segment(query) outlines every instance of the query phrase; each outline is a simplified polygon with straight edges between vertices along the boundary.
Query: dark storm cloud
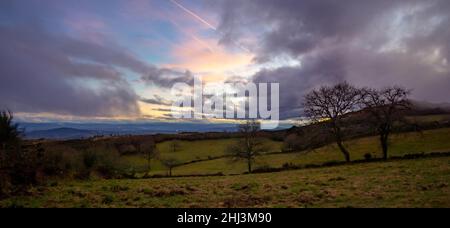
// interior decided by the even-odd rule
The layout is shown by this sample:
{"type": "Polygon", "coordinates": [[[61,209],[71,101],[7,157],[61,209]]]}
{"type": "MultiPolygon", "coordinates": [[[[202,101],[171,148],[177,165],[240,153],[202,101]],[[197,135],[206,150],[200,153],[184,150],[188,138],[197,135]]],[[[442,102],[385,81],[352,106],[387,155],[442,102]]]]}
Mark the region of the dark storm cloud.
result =
{"type": "Polygon", "coordinates": [[[172,104],[172,102],[163,98],[163,97],[156,95],[154,95],[154,98],[142,98],[139,100],[145,103],[150,104],[151,104],[167,106],[171,106],[172,104]]]}
{"type": "MultiPolygon", "coordinates": [[[[263,35],[260,41],[259,58],[265,59],[281,53],[288,53],[294,55],[300,55],[306,53],[327,43],[344,41],[360,35],[375,19],[383,16],[390,11],[398,8],[405,1],[387,0],[371,1],[349,0],[344,2],[333,0],[285,0],[281,2],[270,0],[258,0],[240,1],[233,0],[229,1],[224,1],[221,7],[226,10],[222,13],[222,20],[219,28],[225,33],[223,42],[238,40],[239,36],[255,27],[260,28],[263,35]]],[[[409,1],[411,4],[415,1],[409,1]]]]}
{"type": "Polygon", "coordinates": [[[252,47],[256,54],[255,60],[261,62],[270,61],[281,55],[287,55],[301,62],[301,66],[291,67],[283,67],[273,70],[263,70],[254,76],[255,82],[280,82],[280,98],[282,117],[297,116],[303,95],[313,87],[345,80],[357,85],[379,87],[397,84],[411,88],[414,92],[414,98],[432,101],[450,101],[448,89],[450,85],[449,49],[450,39],[450,1],[442,0],[422,0],[400,1],[391,0],[371,1],[350,0],[346,1],[322,0],[287,0],[283,1],[261,0],[237,1],[232,0],[221,3],[222,15],[220,29],[223,34],[222,43],[227,44],[242,40],[253,34],[258,39],[252,47]]]}
{"type": "Polygon", "coordinates": [[[0,2],[0,108],[8,108],[16,112],[28,112],[32,113],[41,112],[82,116],[100,116],[135,115],[140,114],[137,102],[139,98],[127,80],[123,70],[133,72],[146,82],[151,82],[157,85],[168,86],[174,82],[183,81],[189,81],[190,74],[173,71],[169,69],[162,69],[142,61],[128,50],[114,42],[113,38],[107,37],[101,42],[89,42],[80,37],[71,36],[67,32],[63,14],[70,8],[70,2],[57,1],[45,4],[38,1],[29,1],[25,2],[4,0],[0,2]]]}
{"type": "Polygon", "coordinates": [[[273,70],[263,70],[254,75],[253,79],[255,83],[280,83],[280,118],[284,119],[288,118],[297,117],[301,114],[301,108],[302,98],[305,92],[310,90],[319,85],[330,84],[345,80],[345,70],[342,63],[342,57],[336,50],[328,53],[322,53],[318,56],[310,56],[305,58],[302,66],[294,67],[283,67],[273,70]]]}
{"type": "Polygon", "coordinates": [[[48,112],[60,114],[67,114],[85,116],[104,116],[138,114],[139,110],[136,103],[136,95],[114,66],[120,66],[136,71],[141,71],[143,67],[137,60],[125,54],[119,49],[108,48],[72,39],[68,37],[47,33],[39,27],[25,26],[14,27],[0,26],[0,81],[1,108],[7,107],[17,112],[48,112]],[[92,80],[95,85],[88,84],[85,80],[92,80]]]}
{"type": "Polygon", "coordinates": [[[190,85],[192,85],[194,80],[194,78],[191,72],[187,71],[183,72],[171,69],[163,68],[159,68],[153,67],[147,74],[143,75],[141,79],[146,83],[149,84],[154,84],[163,87],[168,88],[172,87],[175,83],[186,83],[190,85]]]}
{"type": "Polygon", "coordinates": [[[52,34],[39,27],[33,27],[28,25],[19,27],[0,26],[0,73],[1,77],[0,92],[2,99],[0,105],[11,108],[15,111],[34,112],[50,112],[63,114],[84,115],[92,116],[99,115],[105,116],[118,115],[138,114],[139,110],[136,102],[138,98],[131,87],[117,67],[128,69],[142,76],[144,80],[153,82],[158,85],[168,86],[177,81],[189,82],[190,74],[180,74],[168,69],[160,69],[142,62],[122,47],[110,45],[106,46],[77,40],[66,36],[52,34]],[[89,87],[89,83],[83,84],[86,79],[94,80],[95,88],[89,87]],[[175,78],[168,76],[176,74],[175,78]]]}

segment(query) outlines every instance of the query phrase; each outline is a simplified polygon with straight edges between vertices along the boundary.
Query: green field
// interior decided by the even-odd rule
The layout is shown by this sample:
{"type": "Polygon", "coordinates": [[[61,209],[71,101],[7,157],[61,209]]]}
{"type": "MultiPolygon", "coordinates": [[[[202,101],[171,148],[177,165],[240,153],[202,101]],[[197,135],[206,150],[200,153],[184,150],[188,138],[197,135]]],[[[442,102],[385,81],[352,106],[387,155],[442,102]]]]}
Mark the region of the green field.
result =
{"type": "MultiPolygon", "coordinates": [[[[238,139],[220,139],[216,140],[210,140],[188,141],[176,141],[179,145],[179,149],[174,152],[171,146],[174,141],[168,141],[161,143],[157,144],[158,151],[160,151],[162,158],[175,158],[180,161],[185,162],[196,160],[206,159],[216,157],[223,156],[228,146],[232,144],[237,142],[238,139]]],[[[282,143],[273,141],[268,139],[263,139],[263,142],[270,152],[280,152],[281,150],[282,143]]]]}
{"type": "MultiPolygon", "coordinates": [[[[386,162],[377,162],[279,172],[260,174],[201,177],[189,177],[116,180],[94,179],[82,181],[73,181],[69,179],[48,182],[48,186],[33,187],[26,196],[17,196],[0,201],[0,207],[450,207],[450,156],[437,158],[423,158],[412,160],[397,160],[386,162]]],[[[413,133],[406,133],[394,135],[391,140],[390,155],[395,156],[417,153],[444,152],[450,151],[450,128],[413,133]]],[[[226,148],[237,139],[220,139],[222,140],[181,141],[178,150],[172,151],[170,141],[156,145],[163,158],[172,156],[180,161],[186,162],[194,160],[218,157],[224,155],[226,148]]],[[[335,146],[330,145],[311,151],[302,151],[294,153],[279,153],[260,156],[257,160],[257,167],[279,167],[288,162],[296,165],[321,164],[332,161],[343,161],[342,155],[335,146]]],[[[228,158],[219,158],[185,165],[175,168],[174,175],[204,174],[240,174],[246,171],[245,163],[231,163],[228,158]]],[[[369,153],[374,157],[380,158],[381,154],[376,136],[347,141],[353,160],[364,159],[364,154],[369,153]]],[[[125,166],[146,170],[147,164],[144,156],[136,155],[119,157],[125,166]]],[[[165,174],[166,170],[156,159],[152,164],[152,174],[165,174]]],[[[280,151],[282,143],[266,139],[266,144],[271,147],[273,152],[280,151]]]]}
{"type": "MultiPolygon", "coordinates": [[[[173,175],[192,175],[215,174],[219,173],[228,174],[240,174],[246,172],[247,168],[245,162],[231,162],[229,158],[219,158],[225,154],[225,151],[228,146],[236,142],[237,139],[219,139],[215,140],[183,141],[177,141],[179,148],[174,152],[172,148],[172,140],[157,144],[157,148],[160,152],[162,159],[169,158],[174,158],[181,163],[184,163],[196,160],[207,160],[177,167],[173,170],[173,175]]],[[[450,150],[450,128],[446,128],[419,132],[396,134],[391,137],[389,156],[401,156],[414,153],[445,152],[450,150]]],[[[343,156],[335,145],[333,144],[315,150],[307,151],[300,151],[293,153],[283,153],[264,155],[257,158],[255,168],[268,167],[277,168],[282,166],[287,163],[295,165],[324,164],[323,163],[338,161],[344,161],[343,156]]],[[[352,160],[359,160],[364,159],[364,155],[368,153],[374,158],[379,158],[382,156],[377,137],[367,137],[346,142],[351,154],[352,160]]],[[[129,155],[121,157],[125,166],[131,167],[141,173],[147,171],[147,161],[144,155],[129,155]]],[[[157,160],[152,160],[151,165],[152,170],[150,175],[166,175],[166,168],[157,160]]],[[[280,152],[283,143],[265,139],[266,147],[270,148],[271,152],[280,152]]]]}
{"type": "Polygon", "coordinates": [[[63,182],[48,188],[35,188],[31,190],[28,196],[14,197],[0,202],[0,207],[340,207],[450,207],[450,157],[420,159],[370,163],[324,168],[308,169],[275,173],[214,177],[195,177],[131,180],[107,180],[76,182],[63,182]]]}
{"type": "MultiPolygon", "coordinates": [[[[406,133],[393,135],[390,144],[391,144],[389,156],[401,156],[414,153],[422,153],[450,151],[450,128],[430,130],[419,133],[406,133]]],[[[345,161],[337,146],[330,145],[325,147],[310,151],[302,151],[295,153],[274,154],[262,156],[257,159],[256,167],[272,167],[276,168],[281,166],[286,163],[291,163],[295,165],[321,164],[334,161],[345,161]]],[[[174,169],[174,175],[203,174],[212,174],[220,172],[226,174],[238,174],[247,171],[244,162],[238,163],[230,163],[228,158],[222,158],[209,161],[199,162],[178,167],[174,169]]],[[[382,156],[377,137],[370,137],[360,139],[352,140],[346,143],[350,151],[353,160],[363,160],[366,153],[370,153],[374,159],[382,156]]]]}
{"type": "MultiPolygon", "coordinates": [[[[223,156],[226,154],[225,152],[229,145],[236,143],[238,139],[217,139],[215,140],[182,141],[176,141],[178,149],[173,150],[173,141],[168,141],[157,144],[157,149],[160,154],[160,159],[174,158],[180,163],[184,163],[197,160],[201,160],[212,159],[223,156]]],[[[147,161],[145,155],[128,155],[122,157],[124,164],[133,167],[139,172],[143,172],[147,170],[147,161]]],[[[268,152],[280,152],[282,147],[282,142],[278,142],[264,138],[264,147],[268,148],[268,152]]],[[[155,159],[151,163],[152,170],[150,174],[166,174],[166,168],[161,163],[161,162],[155,159]]]]}

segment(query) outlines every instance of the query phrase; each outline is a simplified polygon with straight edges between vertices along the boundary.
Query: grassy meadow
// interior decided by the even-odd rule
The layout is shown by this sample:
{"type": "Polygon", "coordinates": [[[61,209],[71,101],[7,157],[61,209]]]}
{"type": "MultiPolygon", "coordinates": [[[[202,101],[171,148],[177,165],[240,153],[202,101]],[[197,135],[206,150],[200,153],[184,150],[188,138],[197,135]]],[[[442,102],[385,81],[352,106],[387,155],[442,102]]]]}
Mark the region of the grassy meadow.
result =
{"type": "MultiPolygon", "coordinates": [[[[197,141],[184,141],[180,140],[172,141],[167,141],[157,144],[156,147],[160,154],[160,159],[155,159],[151,161],[151,175],[157,174],[162,175],[166,173],[166,168],[158,161],[171,158],[175,159],[180,163],[184,163],[201,160],[208,160],[213,159],[210,161],[223,160],[219,158],[226,155],[226,151],[229,146],[235,143],[238,139],[233,138],[231,139],[199,140],[197,141]],[[178,148],[174,151],[173,146],[175,142],[178,148]]],[[[122,157],[127,165],[135,168],[139,172],[146,172],[148,163],[145,155],[128,155],[122,157]]],[[[263,139],[264,147],[268,149],[269,152],[281,152],[283,143],[267,139],[263,139]]],[[[206,170],[200,170],[197,173],[193,172],[192,173],[184,172],[184,174],[211,174],[206,170]]],[[[223,163],[223,165],[227,166],[232,164],[223,163]]],[[[177,174],[181,173],[177,171],[177,174]]]]}
{"type": "MultiPolygon", "coordinates": [[[[394,160],[386,162],[375,162],[257,174],[231,175],[227,174],[242,174],[246,172],[245,162],[230,162],[229,158],[223,157],[228,146],[235,143],[237,139],[215,139],[217,140],[177,141],[177,150],[173,149],[173,141],[167,141],[156,145],[162,158],[174,158],[183,163],[198,161],[174,168],[173,175],[200,175],[221,173],[225,176],[208,176],[136,179],[106,179],[94,176],[86,180],[82,180],[66,178],[50,180],[46,185],[33,187],[25,194],[0,200],[0,207],[182,207],[186,208],[191,207],[450,207],[450,157],[433,157],[408,160],[394,160]]],[[[299,166],[340,161],[344,161],[343,156],[333,144],[315,150],[281,153],[282,142],[265,139],[266,146],[270,148],[271,153],[259,156],[256,161],[256,168],[266,167],[277,168],[287,164],[299,166]]],[[[389,156],[397,156],[419,153],[444,152],[450,151],[450,127],[433,130],[396,134],[391,137],[389,156]]],[[[368,153],[374,158],[381,158],[381,152],[376,137],[366,137],[345,142],[351,153],[352,160],[363,160],[368,153]]],[[[131,167],[137,171],[137,177],[143,176],[147,169],[147,161],[144,155],[125,155],[118,157],[124,167],[131,167]]],[[[155,158],[151,164],[151,175],[166,175],[167,169],[155,158]]]]}
{"type": "MultiPolygon", "coordinates": [[[[422,153],[450,151],[450,128],[430,130],[421,132],[417,132],[397,134],[392,136],[389,156],[401,156],[413,153],[422,153]]],[[[265,155],[258,157],[256,161],[256,167],[271,167],[275,168],[280,167],[287,163],[298,165],[321,164],[336,161],[345,161],[339,150],[335,145],[332,144],[315,150],[307,151],[300,151],[292,153],[284,153],[265,155]]],[[[211,160],[193,163],[177,167],[173,170],[173,175],[217,174],[215,173],[232,174],[238,174],[246,172],[246,166],[245,162],[232,162],[227,158],[220,158],[211,160]]],[[[366,153],[370,153],[373,159],[382,156],[377,137],[368,137],[349,141],[345,144],[347,144],[353,160],[363,160],[366,153]]],[[[223,150],[226,146],[226,142],[231,142],[228,140],[208,140],[208,142],[195,142],[197,146],[193,147],[186,145],[186,149],[179,153],[196,154],[196,151],[202,151],[202,146],[207,147],[214,144],[221,145],[223,150]]],[[[281,142],[268,141],[275,147],[281,148],[281,142]]],[[[215,150],[214,155],[220,155],[224,151],[215,150]]],[[[171,142],[164,142],[168,144],[171,142]]]]}
{"type": "Polygon", "coordinates": [[[15,197],[0,201],[0,207],[181,207],[185,208],[196,207],[450,207],[450,156],[441,158],[430,158],[361,164],[273,173],[241,175],[235,176],[167,178],[158,179],[78,181],[58,183],[46,188],[33,188],[28,196],[15,197]]]}

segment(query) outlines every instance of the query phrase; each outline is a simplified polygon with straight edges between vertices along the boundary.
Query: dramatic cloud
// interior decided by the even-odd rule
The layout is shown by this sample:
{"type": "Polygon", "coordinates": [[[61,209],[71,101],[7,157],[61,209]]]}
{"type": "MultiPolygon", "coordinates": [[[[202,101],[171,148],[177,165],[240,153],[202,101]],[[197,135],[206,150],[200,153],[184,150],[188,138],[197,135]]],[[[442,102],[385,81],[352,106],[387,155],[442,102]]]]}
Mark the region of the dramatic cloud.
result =
{"type": "Polygon", "coordinates": [[[414,89],[414,98],[435,101],[449,101],[448,90],[450,83],[449,49],[450,39],[450,1],[441,0],[421,1],[417,0],[407,1],[384,0],[378,1],[366,1],[352,0],[343,2],[330,0],[319,1],[313,0],[287,0],[282,2],[267,0],[232,1],[224,1],[217,9],[221,10],[222,20],[219,29],[223,34],[222,43],[232,45],[237,42],[245,43],[246,40],[257,40],[248,44],[256,54],[255,61],[262,63],[273,61],[277,56],[287,55],[301,62],[300,66],[288,66],[273,70],[263,70],[254,76],[255,82],[280,82],[282,116],[287,117],[298,115],[303,94],[313,87],[345,80],[358,85],[380,87],[397,84],[414,89]]]}
{"type": "Polygon", "coordinates": [[[1,105],[20,112],[48,112],[86,116],[101,116],[134,115],[140,114],[137,102],[138,97],[126,80],[120,68],[127,69],[140,75],[143,80],[162,86],[169,86],[175,82],[190,82],[191,78],[190,73],[181,73],[168,69],[162,69],[146,64],[135,57],[125,49],[118,46],[105,46],[73,39],[66,36],[50,34],[38,27],[18,27],[12,28],[0,25],[0,50],[0,66],[1,82],[0,87],[1,105]]]}
{"type": "Polygon", "coordinates": [[[185,1],[145,0],[129,1],[121,0],[101,1],[83,0],[77,1],[1,0],[0,6],[0,108],[8,107],[14,111],[31,114],[41,113],[55,115],[61,114],[86,117],[141,116],[153,114],[152,108],[168,105],[170,87],[177,82],[192,84],[194,75],[205,76],[204,81],[249,82],[280,82],[281,118],[296,117],[301,114],[302,96],[314,87],[346,80],[358,86],[381,87],[396,84],[413,89],[413,98],[433,102],[449,102],[450,72],[449,60],[450,56],[450,0],[382,0],[372,1],[350,0],[343,1],[333,0],[223,0],[211,1],[201,0],[185,1]],[[155,95],[164,93],[164,99],[155,95]]]}
{"type": "Polygon", "coordinates": [[[14,27],[0,26],[0,33],[0,70],[1,80],[0,87],[1,105],[17,112],[47,112],[85,116],[108,116],[137,114],[139,110],[136,103],[136,96],[114,65],[142,71],[144,66],[130,56],[122,54],[121,50],[115,50],[101,46],[79,41],[67,37],[47,33],[39,27],[14,27]],[[94,82],[90,86],[87,82],[94,82]]]}
{"type": "Polygon", "coordinates": [[[154,95],[154,98],[143,98],[139,101],[145,102],[144,103],[157,105],[170,106],[172,105],[172,102],[168,100],[163,98],[163,97],[156,95],[154,95]]]}
{"type": "Polygon", "coordinates": [[[141,78],[144,82],[148,84],[152,84],[163,87],[169,88],[175,84],[173,83],[182,83],[193,84],[193,80],[194,78],[191,73],[192,72],[188,71],[183,72],[175,70],[168,68],[158,68],[154,67],[149,70],[147,74],[143,75],[141,78]]]}
{"type": "Polygon", "coordinates": [[[309,91],[318,85],[322,85],[335,83],[344,80],[345,74],[345,70],[341,61],[341,56],[335,52],[331,52],[327,53],[321,53],[321,55],[304,58],[302,66],[292,67],[282,67],[272,70],[263,70],[254,75],[253,80],[257,83],[280,83],[280,118],[286,119],[287,118],[298,117],[301,113],[302,98],[305,92],[309,91]]]}
{"type": "MultiPolygon", "coordinates": [[[[0,98],[0,108],[9,108],[15,112],[38,113],[47,113],[76,116],[97,117],[132,116],[140,116],[140,109],[138,103],[139,98],[130,82],[128,71],[138,76],[140,80],[160,86],[167,87],[174,82],[189,82],[191,78],[190,73],[182,73],[169,69],[159,68],[141,60],[127,48],[115,42],[114,37],[109,37],[102,31],[108,29],[106,23],[95,17],[88,17],[89,13],[85,9],[74,8],[73,15],[82,15],[77,17],[61,15],[70,8],[70,4],[63,4],[57,0],[54,5],[42,5],[35,1],[29,1],[25,4],[19,1],[1,1],[0,6],[0,16],[3,20],[0,24],[0,98]],[[55,20],[46,20],[50,18],[55,20]]],[[[81,8],[94,7],[87,2],[83,2],[81,8]]]]}

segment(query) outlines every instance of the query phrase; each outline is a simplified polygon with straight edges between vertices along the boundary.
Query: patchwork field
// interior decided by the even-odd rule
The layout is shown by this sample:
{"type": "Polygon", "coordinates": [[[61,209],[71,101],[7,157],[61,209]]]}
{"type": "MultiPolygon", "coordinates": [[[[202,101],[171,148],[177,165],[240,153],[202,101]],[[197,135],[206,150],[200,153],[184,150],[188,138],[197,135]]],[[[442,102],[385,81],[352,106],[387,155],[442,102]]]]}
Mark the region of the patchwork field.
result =
{"type": "MultiPolygon", "coordinates": [[[[424,131],[419,133],[405,133],[392,136],[389,156],[402,156],[407,154],[418,153],[441,152],[450,151],[450,128],[424,131]]],[[[256,167],[270,167],[275,168],[280,167],[287,163],[295,165],[321,164],[334,161],[344,161],[343,156],[335,145],[330,145],[325,147],[310,151],[302,151],[294,153],[285,153],[265,155],[258,158],[256,162],[256,167]]],[[[211,160],[193,163],[177,167],[172,171],[174,175],[213,174],[219,173],[228,174],[238,174],[246,172],[246,164],[243,162],[232,162],[227,158],[220,158],[211,160]]],[[[217,148],[210,151],[216,156],[222,155],[228,143],[232,143],[232,140],[209,140],[206,142],[195,142],[197,145],[191,147],[191,145],[185,145],[184,150],[171,154],[189,159],[194,158],[199,154],[204,157],[207,156],[207,148],[217,148]],[[214,147],[214,145],[221,145],[218,147],[214,147]]],[[[381,157],[381,153],[377,136],[353,140],[346,143],[350,151],[353,160],[359,160],[364,159],[365,154],[368,153],[374,158],[381,157]]],[[[281,148],[281,142],[269,141],[273,148],[281,148]]],[[[155,170],[151,174],[165,174],[164,168],[161,165],[162,170],[155,170]]],[[[171,153],[163,150],[163,154],[169,155],[171,153]]]]}
{"type": "MultiPolygon", "coordinates": [[[[180,163],[185,163],[193,161],[213,159],[214,160],[221,160],[214,158],[219,158],[224,156],[228,147],[233,144],[236,143],[237,139],[218,139],[214,140],[184,141],[168,141],[157,144],[157,148],[160,154],[160,160],[172,158],[176,160],[180,163]],[[174,144],[176,145],[176,149],[174,151],[174,144]]],[[[145,155],[130,155],[121,157],[126,165],[133,167],[139,172],[145,172],[147,169],[147,160],[145,155]]],[[[269,152],[281,152],[282,145],[283,143],[264,138],[264,147],[268,149],[269,152]]],[[[159,160],[155,159],[151,161],[152,172],[151,170],[150,175],[158,174],[162,175],[166,173],[166,169],[159,160]]],[[[208,175],[208,172],[203,173],[208,175]]],[[[228,165],[225,162],[224,165],[228,165]]]]}
{"type": "MultiPolygon", "coordinates": [[[[309,169],[258,174],[194,177],[187,177],[107,180],[93,176],[90,180],[77,180],[66,179],[49,181],[47,186],[34,187],[27,194],[6,199],[0,202],[0,207],[450,207],[450,157],[443,156],[410,160],[395,160],[387,162],[375,162],[309,169]]],[[[173,170],[173,175],[241,174],[247,170],[244,163],[231,163],[229,158],[223,157],[228,146],[236,142],[236,139],[220,139],[222,140],[176,141],[176,150],[172,140],[157,145],[162,158],[174,158],[181,162],[199,161],[177,167],[173,170]]],[[[256,167],[276,168],[288,164],[300,166],[338,161],[343,161],[342,155],[334,144],[310,151],[301,151],[293,153],[280,153],[283,143],[266,139],[265,143],[272,153],[257,157],[256,167]]],[[[405,133],[392,136],[390,151],[390,156],[402,156],[407,154],[439,152],[450,152],[450,128],[445,128],[414,133],[405,133]]],[[[373,158],[380,158],[381,154],[376,136],[352,140],[347,142],[353,160],[362,160],[369,152],[373,158]]],[[[147,161],[144,155],[120,156],[124,166],[128,166],[144,174],[147,167],[147,161]]],[[[151,165],[153,174],[166,175],[166,168],[155,159],[151,165]]]]}
{"type": "Polygon", "coordinates": [[[386,162],[380,162],[324,168],[298,170],[275,173],[214,177],[194,177],[132,180],[108,180],[54,183],[47,188],[33,188],[28,196],[14,197],[0,202],[0,207],[450,207],[450,157],[444,157],[386,162]]]}

